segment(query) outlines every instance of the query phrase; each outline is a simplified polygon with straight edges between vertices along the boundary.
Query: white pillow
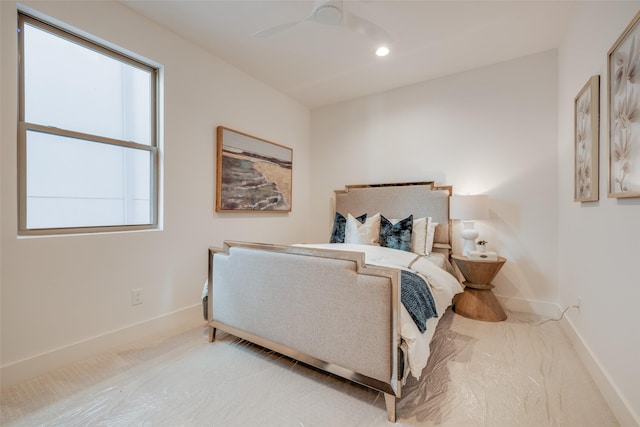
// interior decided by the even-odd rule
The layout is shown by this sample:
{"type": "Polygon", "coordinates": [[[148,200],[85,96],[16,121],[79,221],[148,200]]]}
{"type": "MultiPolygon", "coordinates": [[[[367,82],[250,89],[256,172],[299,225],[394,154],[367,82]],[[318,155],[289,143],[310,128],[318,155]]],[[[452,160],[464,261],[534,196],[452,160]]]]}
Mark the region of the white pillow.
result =
{"type": "Polygon", "coordinates": [[[350,214],[348,214],[345,229],[345,239],[343,243],[371,245],[379,245],[380,223],[380,212],[366,219],[365,223],[361,223],[350,214]]]}
{"type": "Polygon", "coordinates": [[[429,218],[429,223],[428,221],[427,228],[425,246],[425,255],[427,255],[432,252],[434,241],[436,227],[439,225],[435,222],[431,222],[431,218],[429,218]]]}
{"type": "Polygon", "coordinates": [[[427,233],[427,225],[431,218],[422,217],[414,220],[413,224],[412,245],[412,252],[422,255],[425,255],[425,248],[427,233]]]}

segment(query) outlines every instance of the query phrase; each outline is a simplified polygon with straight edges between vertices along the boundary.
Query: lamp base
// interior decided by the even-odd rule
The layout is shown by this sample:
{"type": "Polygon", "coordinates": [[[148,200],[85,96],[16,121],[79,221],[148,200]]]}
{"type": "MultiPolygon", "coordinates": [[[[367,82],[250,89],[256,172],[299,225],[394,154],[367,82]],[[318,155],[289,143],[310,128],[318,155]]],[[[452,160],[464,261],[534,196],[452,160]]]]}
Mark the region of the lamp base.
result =
{"type": "Polygon", "coordinates": [[[461,236],[464,240],[464,243],[462,251],[462,255],[466,257],[468,256],[470,251],[474,251],[476,248],[475,241],[479,235],[478,231],[474,229],[474,221],[462,221],[463,229],[461,232],[461,236]]]}

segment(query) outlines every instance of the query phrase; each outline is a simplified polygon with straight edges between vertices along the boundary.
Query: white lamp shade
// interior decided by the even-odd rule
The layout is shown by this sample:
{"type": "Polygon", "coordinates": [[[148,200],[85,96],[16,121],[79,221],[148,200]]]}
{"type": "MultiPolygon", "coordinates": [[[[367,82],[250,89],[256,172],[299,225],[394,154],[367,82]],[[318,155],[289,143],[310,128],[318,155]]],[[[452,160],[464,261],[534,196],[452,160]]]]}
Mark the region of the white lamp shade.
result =
{"type": "Polygon", "coordinates": [[[455,195],[450,198],[450,219],[467,220],[489,219],[488,203],[488,195],[455,195]]]}

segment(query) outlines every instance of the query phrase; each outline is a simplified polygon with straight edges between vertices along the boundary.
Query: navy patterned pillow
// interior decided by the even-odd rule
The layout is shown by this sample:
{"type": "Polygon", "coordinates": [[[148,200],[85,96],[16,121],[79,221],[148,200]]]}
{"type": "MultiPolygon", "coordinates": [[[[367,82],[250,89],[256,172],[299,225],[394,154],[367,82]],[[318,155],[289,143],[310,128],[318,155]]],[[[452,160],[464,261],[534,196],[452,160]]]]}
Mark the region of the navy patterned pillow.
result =
{"type": "Polygon", "coordinates": [[[380,235],[380,245],[386,247],[412,252],[412,239],[413,215],[410,216],[393,224],[383,216],[381,216],[380,235]]]}
{"type": "MultiPolygon", "coordinates": [[[[333,228],[330,239],[330,243],[344,243],[345,237],[346,217],[336,211],[333,228]]],[[[356,218],[360,222],[364,224],[367,217],[366,213],[356,218]]]]}

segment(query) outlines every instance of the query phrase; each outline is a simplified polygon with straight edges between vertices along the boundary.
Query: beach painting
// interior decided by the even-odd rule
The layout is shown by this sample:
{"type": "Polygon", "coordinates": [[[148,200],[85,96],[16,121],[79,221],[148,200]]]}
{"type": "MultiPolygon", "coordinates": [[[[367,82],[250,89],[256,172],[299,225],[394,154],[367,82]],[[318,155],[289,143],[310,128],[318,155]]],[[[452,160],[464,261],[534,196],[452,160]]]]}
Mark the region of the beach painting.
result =
{"type": "Polygon", "coordinates": [[[292,176],[292,149],[263,139],[221,126],[217,130],[217,171],[216,212],[291,212],[292,176]]]}

